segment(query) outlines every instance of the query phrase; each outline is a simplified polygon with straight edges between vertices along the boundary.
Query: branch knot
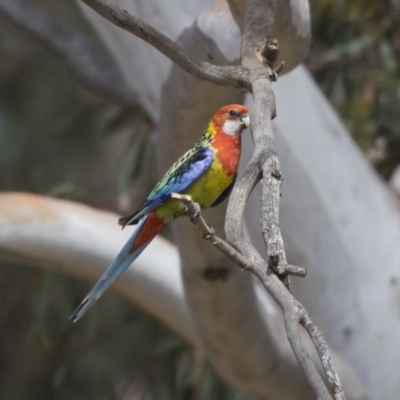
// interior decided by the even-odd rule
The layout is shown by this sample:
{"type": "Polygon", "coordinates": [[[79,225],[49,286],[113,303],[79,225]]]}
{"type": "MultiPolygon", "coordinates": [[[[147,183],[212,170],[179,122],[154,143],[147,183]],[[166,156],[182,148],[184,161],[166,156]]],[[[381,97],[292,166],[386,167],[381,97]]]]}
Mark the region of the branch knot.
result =
{"type": "Polygon", "coordinates": [[[263,58],[264,58],[264,62],[268,64],[272,69],[273,64],[274,65],[278,58],[280,50],[279,45],[279,43],[277,39],[265,39],[264,43],[263,48],[260,53],[263,58]]]}
{"type": "Polygon", "coordinates": [[[282,175],[281,171],[277,168],[276,168],[271,171],[271,173],[272,177],[276,178],[278,180],[282,180],[282,175]]]}

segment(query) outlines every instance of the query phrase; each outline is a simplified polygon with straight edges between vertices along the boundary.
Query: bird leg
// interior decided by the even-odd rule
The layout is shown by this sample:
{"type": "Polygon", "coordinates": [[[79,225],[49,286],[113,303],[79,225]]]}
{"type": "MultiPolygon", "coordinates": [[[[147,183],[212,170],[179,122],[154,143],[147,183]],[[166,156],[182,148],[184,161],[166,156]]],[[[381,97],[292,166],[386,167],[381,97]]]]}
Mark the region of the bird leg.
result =
{"type": "Polygon", "coordinates": [[[185,211],[188,216],[193,224],[197,224],[196,220],[200,217],[201,213],[201,209],[199,204],[193,201],[192,197],[189,195],[182,195],[178,193],[171,193],[171,199],[176,199],[182,202],[185,206],[185,211]]]}
{"type": "Polygon", "coordinates": [[[197,224],[197,219],[200,217],[201,213],[201,208],[199,204],[193,201],[192,197],[189,195],[181,195],[177,193],[171,193],[171,199],[176,199],[181,201],[185,206],[185,211],[189,218],[193,224],[197,224]]]}
{"type": "Polygon", "coordinates": [[[186,212],[193,224],[198,225],[203,232],[203,239],[208,240],[212,242],[215,236],[215,230],[211,226],[206,223],[201,214],[201,208],[198,203],[194,202],[190,195],[181,195],[176,193],[172,193],[170,198],[176,199],[182,202],[186,207],[186,212]]]}

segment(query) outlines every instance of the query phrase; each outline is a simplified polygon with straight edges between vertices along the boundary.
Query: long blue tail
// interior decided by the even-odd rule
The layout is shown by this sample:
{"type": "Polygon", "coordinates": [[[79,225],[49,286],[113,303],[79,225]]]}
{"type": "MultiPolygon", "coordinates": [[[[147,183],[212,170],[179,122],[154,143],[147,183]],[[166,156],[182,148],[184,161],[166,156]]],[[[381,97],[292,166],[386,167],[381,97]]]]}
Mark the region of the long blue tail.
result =
{"type": "Polygon", "coordinates": [[[117,279],[131,264],[142,252],[150,242],[147,243],[131,253],[129,252],[137,238],[140,231],[148,216],[145,216],[140,220],[131,236],[112,263],[109,266],[96,284],[82,302],[72,314],[69,319],[70,320],[75,323],[86,313],[111,285],[113,281],[117,279]]]}

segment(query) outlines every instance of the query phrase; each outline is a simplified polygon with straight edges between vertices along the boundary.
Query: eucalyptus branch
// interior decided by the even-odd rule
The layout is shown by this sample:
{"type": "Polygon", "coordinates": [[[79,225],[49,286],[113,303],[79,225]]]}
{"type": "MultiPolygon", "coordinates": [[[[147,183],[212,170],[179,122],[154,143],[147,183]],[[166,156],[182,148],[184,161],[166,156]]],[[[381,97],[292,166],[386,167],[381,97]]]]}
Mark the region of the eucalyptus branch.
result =
{"type": "Polygon", "coordinates": [[[307,331],[313,342],[316,348],[322,364],[326,374],[327,379],[331,386],[331,390],[336,400],[345,400],[345,397],[343,389],[341,385],[339,377],[333,362],[326,343],[321,333],[316,325],[309,315],[307,313],[300,322],[307,331]]]}
{"type": "Polygon", "coordinates": [[[18,29],[44,46],[65,63],[70,73],[87,89],[98,94],[109,101],[125,108],[136,108],[146,115],[137,94],[129,88],[115,65],[96,51],[92,46],[83,36],[60,24],[53,19],[37,9],[21,0],[0,0],[0,16],[11,23],[18,29]]]}
{"type": "MultiPolygon", "coordinates": [[[[283,285],[279,278],[274,274],[268,273],[268,264],[258,255],[252,258],[244,256],[230,244],[219,237],[207,223],[200,212],[200,206],[193,202],[191,196],[174,193],[170,197],[184,203],[191,219],[198,227],[203,234],[203,238],[209,241],[232,261],[244,270],[249,271],[257,277],[268,292],[281,307],[284,313],[286,329],[289,341],[297,358],[319,399],[332,399],[326,387],[312,360],[306,351],[302,342],[299,330],[299,322],[303,325],[316,346],[319,355],[328,381],[331,385],[331,391],[334,396],[335,400],[345,400],[344,393],[328,348],[320,332],[309,316],[306,310],[283,285]]],[[[300,272],[301,276],[305,274],[304,269],[296,266],[289,266],[300,272]]]]}
{"type": "MultiPolygon", "coordinates": [[[[185,51],[173,41],[149,25],[115,5],[110,4],[104,0],[80,0],[109,21],[123,29],[144,40],[158,50],[173,62],[187,72],[196,77],[220,85],[241,88],[250,89],[252,71],[245,67],[239,66],[217,66],[199,59],[193,56],[185,51]]],[[[258,72],[269,78],[274,77],[273,71],[263,68],[258,72]]]]}
{"type": "Polygon", "coordinates": [[[288,338],[294,353],[318,399],[325,400],[332,399],[332,394],[336,400],[344,400],[345,396],[325,342],[306,310],[291,294],[288,274],[295,270],[304,277],[305,269],[288,265],[279,224],[279,203],[282,178],[271,125],[271,121],[275,114],[275,101],[271,86],[271,82],[282,68],[282,64],[273,72],[271,68],[277,58],[277,42],[268,37],[272,29],[276,6],[276,0],[248,0],[246,17],[241,46],[241,65],[219,67],[195,58],[159,32],[131,15],[126,11],[100,0],[81,0],[86,4],[115,24],[146,41],[190,74],[210,82],[249,90],[253,93],[254,101],[251,123],[251,129],[255,146],[253,157],[237,181],[229,201],[225,226],[227,241],[220,239],[202,217],[197,206],[192,202],[190,197],[174,193],[172,197],[186,203],[191,218],[202,230],[205,238],[242,268],[255,274],[268,292],[282,309],[288,338]],[[262,232],[268,255],[267,263],[248,241],[242,236],[242,220],[246,202],[253,189],[261,179],[262,185],[262,232]],[[331,385],[331,395],[303,345],[299,330],[300,323],[304,325],[319,353],[326,376],[331,385]]]}
{"type": "Polygon", "coordinates": [[[151,45],[187,72],[201,79],[204,79],[221,85],[238,87],[243,85],[237,82],[241,80],[239,68],[230,66],[226,67],[219,67],[195,58],[186,52],[173,41],[149,25],[122,9],[103,0],[83,0],[81,1],[93,9],[99,14],[114,24],[142,39],[151,45]]]}

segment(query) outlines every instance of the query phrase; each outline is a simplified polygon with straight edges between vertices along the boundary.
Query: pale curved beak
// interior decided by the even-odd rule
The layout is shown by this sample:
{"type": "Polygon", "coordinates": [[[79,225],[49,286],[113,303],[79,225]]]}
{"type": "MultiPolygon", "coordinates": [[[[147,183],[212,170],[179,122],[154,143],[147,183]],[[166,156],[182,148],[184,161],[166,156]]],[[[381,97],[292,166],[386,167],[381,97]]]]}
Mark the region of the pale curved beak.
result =
{"type": "Polygon", "coordinates": [[[247,114],[245,114],[240,117],[241,123],[242,128],[244,129],[249,127],[250,125],[250,116],[247,114]]]}

